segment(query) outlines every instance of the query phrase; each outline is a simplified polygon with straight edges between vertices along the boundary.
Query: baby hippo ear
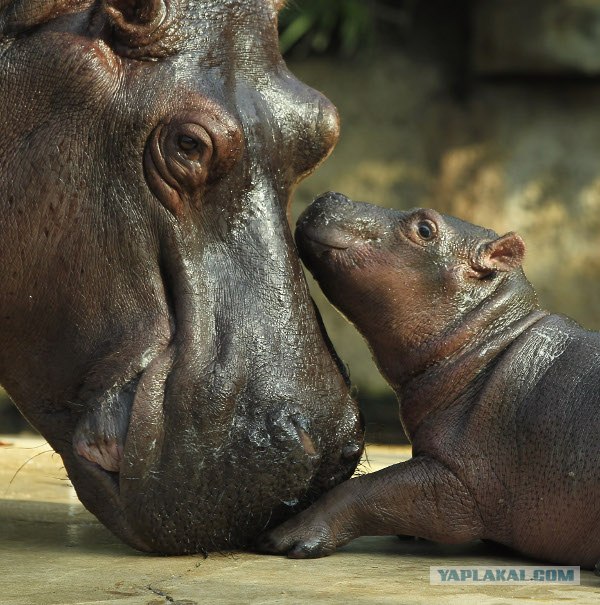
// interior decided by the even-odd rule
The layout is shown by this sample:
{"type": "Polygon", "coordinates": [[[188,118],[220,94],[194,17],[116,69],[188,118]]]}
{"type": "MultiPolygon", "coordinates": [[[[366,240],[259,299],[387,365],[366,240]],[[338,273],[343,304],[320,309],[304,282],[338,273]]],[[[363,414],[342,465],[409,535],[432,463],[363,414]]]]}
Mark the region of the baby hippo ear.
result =
{"type": "Polygon", "coordinates": [[[472,268],[481,278],[493,272],[508,272],[521,266],[524,259],[526,249],[524,242],[520,236],[513,231],[503,236],[479,246],[471,262],[472,268]]]}

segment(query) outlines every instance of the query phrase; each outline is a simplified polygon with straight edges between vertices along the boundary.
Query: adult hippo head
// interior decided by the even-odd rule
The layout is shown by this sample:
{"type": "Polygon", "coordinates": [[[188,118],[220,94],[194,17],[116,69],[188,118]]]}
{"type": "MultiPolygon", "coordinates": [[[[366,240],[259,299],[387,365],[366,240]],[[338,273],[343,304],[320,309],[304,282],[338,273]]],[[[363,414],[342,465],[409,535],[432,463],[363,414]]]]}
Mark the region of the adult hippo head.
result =
{"type": "Polygon", "coordinates": [[[0,0],[0,205],[1,261],[4,273],[0,306],[0,380],[29,420],[59,452],[83,504],[122,539],[141,550],[181,553],[245,546],[267,525],[281,520],[351,474],[361,453],[362,437],[357,408],[309,296],[285,217],[292,187],[329,153],[339,133],[335,110],[325,98],[297,81],[286,69],[278,52],[275,2],[267,0],[0,0]]]}

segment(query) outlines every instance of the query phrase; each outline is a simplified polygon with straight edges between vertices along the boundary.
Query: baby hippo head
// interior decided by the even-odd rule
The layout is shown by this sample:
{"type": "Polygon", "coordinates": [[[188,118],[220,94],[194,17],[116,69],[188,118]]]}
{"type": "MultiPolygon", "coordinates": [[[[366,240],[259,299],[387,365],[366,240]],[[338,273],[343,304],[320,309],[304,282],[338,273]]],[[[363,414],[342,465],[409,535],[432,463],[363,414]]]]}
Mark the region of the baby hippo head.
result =
{"type": "Polygon", "coordinates": [[[428,209],[400,211],[383,208],[366,203],[354,203],[341,194],[327,193],[315,201],[299,218],[296,231],[296,241],[303,260],[329,299],[358,329],[367,340],[386,378],[393,384],[398,382],[397,369],[400,362],[403,367],[432,361],[426,357],[435,349],[438,355],[451,354],[444,347],[452,347],[458,333],[468,339],[463,327],[468,325],[480,332],[492,328],[500,306],[504,317],[517,319],[536,306],[535,296],[521,269],[526,246],[515,232],[500,237],[494,232],[428,209]]]}

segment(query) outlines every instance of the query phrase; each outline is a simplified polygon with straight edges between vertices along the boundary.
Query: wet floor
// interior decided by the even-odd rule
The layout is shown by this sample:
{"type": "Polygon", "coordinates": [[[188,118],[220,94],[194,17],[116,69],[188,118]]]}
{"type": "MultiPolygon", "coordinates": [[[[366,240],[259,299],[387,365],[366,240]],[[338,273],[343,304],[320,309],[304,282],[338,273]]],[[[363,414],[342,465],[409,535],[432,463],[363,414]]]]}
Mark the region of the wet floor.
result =
{"type": "MultiPolygon", "coordinates": [[[[60,458],[38,439],[0,437],[0,605],[68,605],[75,604],[170,605],[260,603],[376,603],[412,604],[458,603],[466,605],[520,603],[600,603],[600,579],[589,572],[581,572],[581,586],[429,586],[430,565],[498,565],[533,564],[496,551],[480,543],[457,547],[445,547],[422,541],[402,541],[394,537],[362,538],[325,559],[305,561],[243,553],[215,554],[205,559],[201,556],[163,558],[141,554],[120,543],[81,506],[62,469],[60,458]]],[[[375,470],[407,458],[408,449],[371,446],[368,451],[371,469],[375,470]]]]}

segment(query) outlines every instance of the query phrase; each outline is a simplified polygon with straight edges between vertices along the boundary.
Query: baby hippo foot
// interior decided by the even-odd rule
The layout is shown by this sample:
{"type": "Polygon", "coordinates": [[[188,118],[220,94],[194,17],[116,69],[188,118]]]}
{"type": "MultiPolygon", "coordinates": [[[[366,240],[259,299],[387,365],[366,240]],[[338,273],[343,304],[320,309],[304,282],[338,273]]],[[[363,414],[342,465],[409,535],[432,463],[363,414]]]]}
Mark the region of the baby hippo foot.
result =
{"type": "Polygon", "coordinates": [[[336,548],[336,538],[331,529],[326,523],[317,521],[304,523],[297,517],[258,538],[257,547],[260,552],[271,554],[284,554],[293,559],[316,558],[327,556],[334,552],[336,548]]]}
{"type": "Polygon", "coordinates": [[[123,451],[135,389],[131,383],[124,388],[116,392],[109,393],[99,401],[95,402],[94,407],[88,410],[79,421],[73,439],[73,446],[76,453],[88,461],[98,465],[106,471],[119,473],[123,456],[123,451]]]}
{"type": "Polygon", "coordinates": [[[353,481],[349,481],[328,492],[323,498],[303,512],[259,537],[256,546],[259,552],[270,554],[284,554],[293,559],[317,558],[330,555],[339,547],[349,542],[360,534],[356,529],[355,515],[351,504],[344,506],[346,486],[353,481]]]}

